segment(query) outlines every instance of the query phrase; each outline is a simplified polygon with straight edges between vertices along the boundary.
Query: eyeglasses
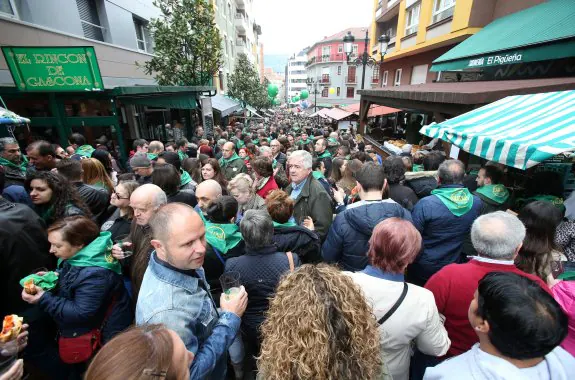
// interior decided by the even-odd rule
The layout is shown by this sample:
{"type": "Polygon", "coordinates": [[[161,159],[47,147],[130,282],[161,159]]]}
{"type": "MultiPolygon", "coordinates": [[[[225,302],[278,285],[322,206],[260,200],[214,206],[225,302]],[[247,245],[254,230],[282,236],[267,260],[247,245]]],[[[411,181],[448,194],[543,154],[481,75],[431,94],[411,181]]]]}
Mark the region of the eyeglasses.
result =
{"type": "Polygon", "coordinates": [[[127,197],[122,197],[115,191],[113,191],[113,195],[115,195],[118,200],[127,200],[131,198],[127,197]]]}

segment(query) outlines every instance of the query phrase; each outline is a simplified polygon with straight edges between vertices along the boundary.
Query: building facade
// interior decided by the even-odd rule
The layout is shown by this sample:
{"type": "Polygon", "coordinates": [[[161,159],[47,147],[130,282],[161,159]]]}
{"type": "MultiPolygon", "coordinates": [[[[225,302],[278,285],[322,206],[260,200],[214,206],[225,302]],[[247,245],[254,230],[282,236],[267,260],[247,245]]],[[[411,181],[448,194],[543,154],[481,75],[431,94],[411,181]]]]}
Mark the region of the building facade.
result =
{"type": "MultiPolygon", "coordinates": [[[[307,54],[307,59],[305,67],[306,78],[310,78],[318,83],[317,105],[327,107],[339,105],[343,106],[359,102],[360,96],[357,91],[361,89],[363,70],[362,65],[354,65],[351,61],[361,56],[365,50],[365,28],[348,28],[313,44],[307,54]],[[344,51],[343,38],[350,31],[355,38],[349,63],[344,51]]],[[[371,88],[378,85],[378,69],[367,64],[365,75],[365,88],[371,88]]]]}
{"type": "Polygon", "coordinates": [[[518,11],[544,2],[544,0],[374,0],[373,20],[371,28],[371,53],[379,55],[379,45],[376,38],[386,33],[391,39],[383,62],[380,66],[380,87],[386,87],[430,83],[440,80],[440,73],[430,71],[432,61],[475,33],[492,21],[518,11]]]}
{"type": "Polygon", "coordinates": [[[286,102],[290,102],[291,98],[300,94],[302,90],[307,89],[307,85],[306,80],[307,78],[305,65],[307,61],[307,53],[308,49],[306,48],[288,59],[286,70],[286,78],[285,82],[286,92],[286,102]]]}

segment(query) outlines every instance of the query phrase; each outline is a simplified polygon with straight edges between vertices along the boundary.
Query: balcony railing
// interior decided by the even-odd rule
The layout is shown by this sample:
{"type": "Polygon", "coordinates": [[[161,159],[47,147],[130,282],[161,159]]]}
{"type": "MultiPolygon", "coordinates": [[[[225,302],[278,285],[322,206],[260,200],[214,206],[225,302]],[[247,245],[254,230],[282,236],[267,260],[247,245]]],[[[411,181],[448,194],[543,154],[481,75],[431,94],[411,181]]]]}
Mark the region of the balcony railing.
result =
{"type": "Polygon", "coordinates": [[[344,53],[333,53],[329,55],[324,55],[314,56],[309,59],[306,63],[305,65],[308,66],[312,65],[316,63],[327,62],[343,62],[346,58],[344,53]]]}
{"type": "Polygon", "coordinates": [[[319,83],[324,84],[329,84],[331,83],[329,74],[328,76],[322,76],[318,78],[319,83]]]}
{"type": "Polygon", "coordinates": [[[247,42],[242,39],[236,39],[236,46],[241,46],[245,47],[247,42]]]}
{"type": "Polygon", "coordinates": [[[345,79],[345,83],[348,84],[356,84],[357,82],[357,76],[355,75],[353,76],[346,76],[345,79]]]}
{"type": "Polygon", "coordinates": [[[377,77],[372,77],[371,79],[371,83],[374,84],[378,84],[379,82],[379,78],[377,77]]]}

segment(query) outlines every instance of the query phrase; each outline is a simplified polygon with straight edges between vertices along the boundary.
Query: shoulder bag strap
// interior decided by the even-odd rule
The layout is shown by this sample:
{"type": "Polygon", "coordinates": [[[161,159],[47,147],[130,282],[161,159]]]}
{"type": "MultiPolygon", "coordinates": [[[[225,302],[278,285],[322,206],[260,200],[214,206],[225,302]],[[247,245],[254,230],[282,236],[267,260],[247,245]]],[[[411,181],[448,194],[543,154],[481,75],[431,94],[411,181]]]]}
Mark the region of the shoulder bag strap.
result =
{"type": "Polygon", "coordinates": [[[289,262],[290,270],[290,272],[293,272],[295,268],[293,257],[293,256],[292,252],[286,252],[287,257],[289,262]]]}
{"type": "Polygon", "coordinates": [[[214,247],[212,245],[212,248],[214,252],[222,264],[225,266],[225,261],[222,257],[220,252],[214,247]]]}
{"type": "Polygon", "coordinates": [[[406,296],[408,289],[408,285],[404,281],[404,287],[402,292],[399,298],[389,311],[381,318],[378,321],[378,325],[382,325],[398,308],[404,300],[406,296]]]}

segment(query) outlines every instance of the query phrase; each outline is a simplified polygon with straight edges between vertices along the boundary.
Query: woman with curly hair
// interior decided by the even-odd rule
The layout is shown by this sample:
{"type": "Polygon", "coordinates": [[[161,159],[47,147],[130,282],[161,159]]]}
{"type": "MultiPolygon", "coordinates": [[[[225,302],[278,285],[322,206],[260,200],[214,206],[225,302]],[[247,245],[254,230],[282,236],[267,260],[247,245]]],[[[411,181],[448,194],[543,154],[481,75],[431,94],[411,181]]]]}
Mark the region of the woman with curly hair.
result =
{"type": "Polygon", "coordinates": [[[114,185],[104,166],[98,159],[94,158],[89,158],[81,160],[82,168],[82,181],[84,184],[91,185],[100,189],[105,189],[110,195],[114,189],[114,185]]]}
{"type": "Polygon", "coordinates": [[[80,215],[91,217],[91,213],[79,194],[76,188],[72,185],[63,177],[57,173],[51,172],[38,171],[29,176],[25,184],[25,188],[30,194],[31,199],[36,211],[48,226],[57,220],[67,216],[80,215]]]}
{"type": "Polygon", "coordinates": [[[358,379],[367,380],[384,378],[384,369],[376,320],[361,291],[349,276],[342,273],[335,267],[324,264],[314,265],[306,264],[284,277],[277,288],[275,296],[271,301],[266,321],[261,326],[262,339],[261,354],[258,360],[258,368],[262,379],[272,380],[321,379],[358,379]]]}

